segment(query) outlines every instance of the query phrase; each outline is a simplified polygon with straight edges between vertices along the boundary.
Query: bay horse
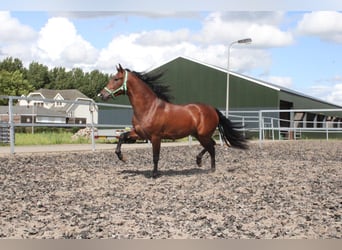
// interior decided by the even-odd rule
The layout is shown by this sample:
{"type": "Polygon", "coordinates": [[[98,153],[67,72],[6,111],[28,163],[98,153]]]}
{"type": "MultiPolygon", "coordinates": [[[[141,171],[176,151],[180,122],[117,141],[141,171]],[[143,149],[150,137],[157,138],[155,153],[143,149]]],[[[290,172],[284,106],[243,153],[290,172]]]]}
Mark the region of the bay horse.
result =
{"type": "Polygon", "coordinates": [[[98,95],[104,100],[121,95],[127,95],[131,104],[133,109],[132,130],[121,134],[115,152],[120,160],[125,161],[121,149],[121,144],[129,139],[138,140],[136,139],[150,140],[152,144],[153,154],[153,165],[152,178],[158,177],[158,165],[161,143],[161,139],[179,139],[190,135],[196,138],[204,148],[196,157],[196,164],[201,167],[202,157],[207,151],[211,158],[211,170],[215,172],[215,141],[211,138],[217,127],[221,136],[227,145],[241,149],[247,149],[248,147],[246,139],[232,122],[228,119],[217,109],[209,105],[203,104],[194,104],[178,105],[170,103],[169,87],[160,83],[161,73],[156,74],[136,72],[125,69],[119,64],[116,68],[117,72],[109,81],[104,89],[98,95]]]}

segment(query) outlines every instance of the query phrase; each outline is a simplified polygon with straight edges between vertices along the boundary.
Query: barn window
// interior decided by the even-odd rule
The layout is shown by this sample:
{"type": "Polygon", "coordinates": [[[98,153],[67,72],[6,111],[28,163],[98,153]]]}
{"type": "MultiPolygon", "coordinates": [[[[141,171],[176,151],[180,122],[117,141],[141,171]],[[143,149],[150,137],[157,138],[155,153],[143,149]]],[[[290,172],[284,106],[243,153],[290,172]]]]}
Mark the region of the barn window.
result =
{"type": "Polygon", "coordinates": [[[325,121],[325,116],[323,115],[317,115],[317,128],[322,128],[323,127],[324,119],[325,121]]]}

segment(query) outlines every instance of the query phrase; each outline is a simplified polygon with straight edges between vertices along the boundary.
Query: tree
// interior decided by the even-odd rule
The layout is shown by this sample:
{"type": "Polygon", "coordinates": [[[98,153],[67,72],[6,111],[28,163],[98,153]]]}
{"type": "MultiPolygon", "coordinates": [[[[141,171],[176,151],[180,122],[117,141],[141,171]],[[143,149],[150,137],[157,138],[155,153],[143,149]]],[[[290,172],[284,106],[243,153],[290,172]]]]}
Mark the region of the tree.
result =
{"type": "Polygon", "coordinates": [[[56,67],[49,70],[48,67],[37,62],[30,62],[28,69],[24,67],[22,61],[16,58],[9,57],[0,62],[0,95],[26,95],[30,92],[39,88],[56,89],[77,89],[90,98],[97,99],[97,95],[103,88],[109,79],[109,75],[102,73],[98,70],[94,70],[86,73],[80,68],[75,68],[68,72],[64,67],[56,67]]]}
{"type": "MultiPolygon", "coordinates": [[[[5,70],[1,70],[0,73],[0,91],[1,89],[0,95],[18,96],[25,95],[34,90],[33,88],[23,76],[23,72],[22,74],[19,70],[17,70],[13,72],[9,72],[5,70]]],[[[4,105],[8,103],[8,99],[0,99],[0,105],[4,105]]]]}
{"type": "Polygon", "coordinates": [[[48,67],[38,63],[39,62],[32,62],[30,64],[26,74],[26,77],[30,85],[36,90],[40,88],[44,88],[49,82],[49,74],[48,67]]]}
{"type": "Polygon", "coordinates": [[[85,75],[82,69],[78,68],[75,68],[70,71],[70,75],[71,79],[69,80],[70,82],[69,86],[72,88],[76,89],[80,89],[84,83],[85,79],[85,75]]]}
{"type": "Polygon", "coordinates": [[[46,87],[50,89],[68,89],[72,88],[70,85],[70,73],[66,72],[66,69],[63,67],[56,67],[49,71],[49,83],[46,87]]]}
{"type": "Polygon", "coordinates": [[[110,77],[106,74],[104,74],[97,70],[94,70],[89,73],[86,73],[81,85],[78,88],[80,91],[90,98],[95,99],[96,99],[98,94],[104,87],[108,81],[110,77]]]}
{"type": "Polygon", "coordinates": [[[1,62],[0,63],[0,71],[3,70],[10,72],[19,71],[23,73],[24,71],[24,69],[23,64],[21,60],[17,58],[13,59],[12,57],[7,57],[1,62]]]}

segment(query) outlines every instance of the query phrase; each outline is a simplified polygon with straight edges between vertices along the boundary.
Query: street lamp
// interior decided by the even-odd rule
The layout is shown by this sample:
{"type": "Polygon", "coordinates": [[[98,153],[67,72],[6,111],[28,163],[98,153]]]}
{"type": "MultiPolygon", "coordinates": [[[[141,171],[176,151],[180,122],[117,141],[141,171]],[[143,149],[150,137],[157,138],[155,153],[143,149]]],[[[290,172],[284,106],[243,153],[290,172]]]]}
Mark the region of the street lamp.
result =
{"type": "Polygon", "coordinates": [[[230,43],[228,47],[228,51],[227,66],[227,77],[226,100],[226,116],[228,119],[229,105],[229,77],[230,79],[229,70],[230,52],[231,47],[235,44],[237,43],[242,44],[248,44],[252,42],[252,40],[251,38],[247,38],[245,39],[241,39],[230,43]]]}

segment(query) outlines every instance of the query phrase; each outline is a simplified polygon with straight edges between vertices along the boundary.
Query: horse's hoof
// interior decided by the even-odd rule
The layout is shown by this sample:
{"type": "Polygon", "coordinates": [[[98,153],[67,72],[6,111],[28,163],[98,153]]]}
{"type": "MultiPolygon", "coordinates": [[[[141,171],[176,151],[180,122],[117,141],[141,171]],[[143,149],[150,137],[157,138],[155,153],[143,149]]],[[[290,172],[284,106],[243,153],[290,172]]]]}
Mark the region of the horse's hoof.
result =
{"type": "Polygon", "coordinates": [[[128,161],[127,160],[127,158],[123,156],[124,155],[120,152],[118,153],[116,153],[119,159],[120,160],[124,162],[128,161]]]}
{"type": "Polygon", "coordinates": [[[196,163],[198,167],[202,167],[202,159],[200,158],[196,158],[196,163]]]}
{"type": "Polygon", "coordinates": [[[127,162],[127,157],[126,157],[123,155],[121,155],[121,159],[120,160],[124,162],[127,162]]]}
{"type": "Polygon", "coordinates": [[[161,175],[157,172],[152,172],[152,178],[155,179],[159,177],[161,175]]]}
{"type": "Polygon", "coordinates": [[[211,171],[213,174],[216,170],[215,166],[213,169],[212,167],[210,171],[211,171]]]}

